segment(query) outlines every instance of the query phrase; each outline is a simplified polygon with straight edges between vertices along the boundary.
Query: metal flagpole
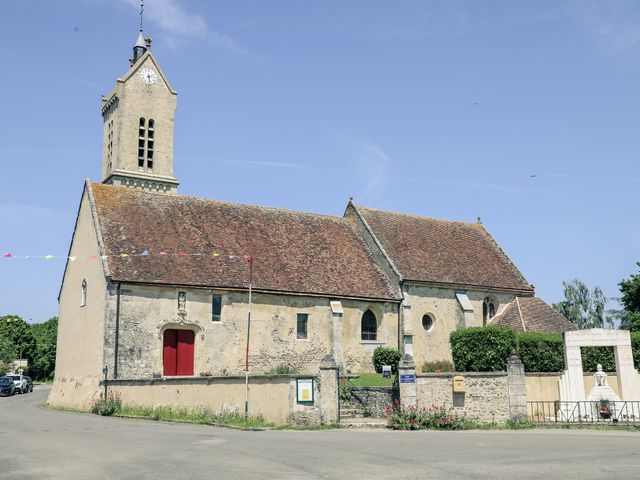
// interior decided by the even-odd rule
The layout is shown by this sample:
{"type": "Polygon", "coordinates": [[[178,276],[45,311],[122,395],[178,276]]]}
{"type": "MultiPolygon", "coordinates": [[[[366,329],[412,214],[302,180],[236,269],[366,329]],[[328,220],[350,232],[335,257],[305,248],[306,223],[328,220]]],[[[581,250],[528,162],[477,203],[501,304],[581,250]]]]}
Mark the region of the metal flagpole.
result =
{"type": "Polygon", "coordinates": [[[246,344],[245,367],[245,420],[249,419],[248,418],[248,375],[249,371],[248,367],[249,349],[250,331],[251,325],[252,303],[252,274],[253,258],[245,254],[244,259],[249,261],[249,307],[248,318],[247,337],[246,344]]]}

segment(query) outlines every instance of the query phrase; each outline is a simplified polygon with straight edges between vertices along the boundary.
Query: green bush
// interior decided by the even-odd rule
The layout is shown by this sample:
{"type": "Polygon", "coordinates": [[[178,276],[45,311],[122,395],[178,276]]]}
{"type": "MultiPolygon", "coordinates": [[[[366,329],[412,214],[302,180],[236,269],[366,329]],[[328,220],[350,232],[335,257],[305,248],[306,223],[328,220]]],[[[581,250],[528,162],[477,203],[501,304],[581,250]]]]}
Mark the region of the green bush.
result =
{"type": "Polygon", "coordinates": [[[559,372],[564,370],[564,346],[562,334],[552,333],[522,332],[517,334],[518,344],[517,351],[525,367],[525,371],[530,372],[559,372]]]}
{"type": "Polygon", "coordinates": [[[375,369],[377,373],[382,373],[382,366],[387,365],[391,366],[393,374],[397,374],[398,364],[402,357],[402,353],[396,349],[385,347],[380,346],[375,349],[373,355],[373,362],[375,369]]]}
{"type": "Polygon", "coordinates": [[[425,362],[420,370],[424,373],[432,373],[451,372],[455,371],[453,363],[447,360],[439,360],[431,362],[425,362]]]}
{"type": "Polygon", "coordinates": [[[390,406],[386,408],[385,415],[388,427],[397,430],[441,429],[442,430],[458,430],[467,429],[472,426],[472,422],[470,422],[463,417],[459,417],[451,408],[448,408],[444,405],[433,405],[429,407],[418,408],[413,406],[403,407],[398,400],[390,406]]]}
{"type": "Polygon", "coordinates": [[[92,413],[104,416],[110,416],[115,414],[119,412],[122,408],[122,402],[119,393],[115,392],[109,392],[106,399],[102,396],[97,400],[91,403],[90,409],[92,413]]]}
{"type": "Polygon", "coordinates": [[[485,327],[475,327],[458,330],[451,333],[450,342],[454,364],[457,371],[505,371],[508,358],[512,350],[517,348],[517,336],[515,330],[497,326],[489,326],[485,327]]]}
{"type": "Polygon", "coordinates": [[[640,371],[640,332],[631,332],[631,339],[633,355],[635,368],[640,371]]]}

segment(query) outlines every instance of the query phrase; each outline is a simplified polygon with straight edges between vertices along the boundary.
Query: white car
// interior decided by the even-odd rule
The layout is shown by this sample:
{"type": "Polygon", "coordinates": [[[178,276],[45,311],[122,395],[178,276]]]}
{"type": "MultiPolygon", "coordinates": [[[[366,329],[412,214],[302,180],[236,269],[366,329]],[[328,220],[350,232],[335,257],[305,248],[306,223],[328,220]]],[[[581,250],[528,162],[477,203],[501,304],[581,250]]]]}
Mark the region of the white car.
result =
{"type": "Polygon", "coordinates": [[[7,376],[13,379],[16,392],[25,393],[33,391],[33,385],[29,377],[21,374],[12,374],[7,376]]]}

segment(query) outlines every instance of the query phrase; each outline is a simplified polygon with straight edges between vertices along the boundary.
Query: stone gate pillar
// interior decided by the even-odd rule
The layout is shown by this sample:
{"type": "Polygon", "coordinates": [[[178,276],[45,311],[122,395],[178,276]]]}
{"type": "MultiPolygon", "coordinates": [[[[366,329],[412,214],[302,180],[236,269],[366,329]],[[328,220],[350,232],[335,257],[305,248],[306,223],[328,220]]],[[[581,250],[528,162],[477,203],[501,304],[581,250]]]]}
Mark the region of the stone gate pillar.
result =
{"type": "Polygon", "coordinates": [[[413,358],[411,355],[405,354],[403,358],[399,361],[398,369],[400,400],[403,407],[417,406],[417,388],[415,370],[415,363],[413,358]]]}
{"type": "Polygon", "coordinates": [[[320,366],[320,397],[319,401],[320,419],[322,424],[338,423],[338,385],[337,366],[334,358],[330,355],[326,355],[322,360],[320,366]]]}
{"type": "Polygon", "coordinates": [[[526,417],[527,413],[526,392],[525,373],[524,366],[514,349],[507,363],[507,376],[509,407],[509,415],[511,419],[516,419],[526,417]]]}

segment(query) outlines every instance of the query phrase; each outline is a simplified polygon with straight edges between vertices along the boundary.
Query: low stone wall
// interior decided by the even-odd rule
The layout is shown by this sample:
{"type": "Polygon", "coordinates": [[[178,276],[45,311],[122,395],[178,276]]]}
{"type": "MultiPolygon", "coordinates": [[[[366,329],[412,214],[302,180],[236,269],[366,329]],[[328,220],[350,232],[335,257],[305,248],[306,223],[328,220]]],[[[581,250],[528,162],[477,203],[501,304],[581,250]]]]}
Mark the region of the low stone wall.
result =
{"type": "MultiPolygon", "coordinates": [[[[224,377],[176,378],[150,379],[146,380],[132,379],[113,380],[108,382],[109,390],[120,394],[123,404],[135,406],[166,406],[190,410],[202,407],[208,408],[216,412],[237,411],[244,412],[245,392],[245,378],[241,376],[226,376],[224,377]]],[[[273,376],[252,376],[249,380],[249,411],[251,415],[261,414],[267,421],[279,424],[288,423],[306,423],[317,424],[321,423],[321,415],[319,406],[320,392],[320,378],[314,378],[314,404],[300,403],[296,401],[296,376],[284,375],[273,376]]]]}
{"type": "Polygon", "coordinates": [[[355,407],[362,413],[366,410],[372,417],[383,417],[385,413],[386,408],[392,404],[394,400],[398,398],[397,392],[393,387],[351,387],[351,398],[345,404],[345,406],[349,405],[355,407]]]}
{"type": "Polygon", "coordinates": [[[481,422],[490,422],[505,423],[510,417],[510,411],[507,373],[478,373],[474,372],[458,373],[428,373],[416,375],[416,400],[419,408],[435,405],[445,405],[453,409],[458,415],[481,422]],[[453,393],[453,378],[457,375],[463,376],[465,381],[465,393],[453,393]]]}

